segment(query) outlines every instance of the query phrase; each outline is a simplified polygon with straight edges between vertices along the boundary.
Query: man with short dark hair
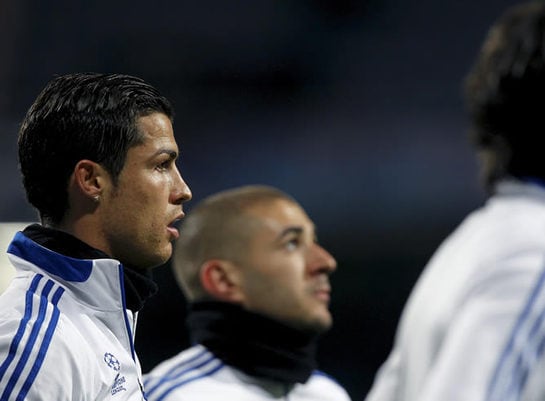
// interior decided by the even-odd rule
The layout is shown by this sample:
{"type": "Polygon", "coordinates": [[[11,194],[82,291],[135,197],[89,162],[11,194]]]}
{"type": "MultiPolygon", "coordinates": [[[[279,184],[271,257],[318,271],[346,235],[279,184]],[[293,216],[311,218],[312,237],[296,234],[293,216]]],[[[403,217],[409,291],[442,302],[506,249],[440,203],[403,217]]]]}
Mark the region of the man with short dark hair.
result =
{"type": "Polygon", "coordinates": [[[19,161],[28,200],[38,211],[42,223],[32,225],[17,233],[8,249],[9,258],[16,270],[16,276],[0,298],[0,400],[144,400],[140,367],[133,343],[137,313],[156,288],[148,273],[150,268],[166,263],[172,252],[172,241],[179,236],[174,223],[183,217],[182,204],[192,197],[176,166],[178,151],[172,128],[173,112],[170,103],[154,88],[137,77],[115,74],[80,73],[56,77],[48,83],[27,113],[19,132],[19,161]]]}

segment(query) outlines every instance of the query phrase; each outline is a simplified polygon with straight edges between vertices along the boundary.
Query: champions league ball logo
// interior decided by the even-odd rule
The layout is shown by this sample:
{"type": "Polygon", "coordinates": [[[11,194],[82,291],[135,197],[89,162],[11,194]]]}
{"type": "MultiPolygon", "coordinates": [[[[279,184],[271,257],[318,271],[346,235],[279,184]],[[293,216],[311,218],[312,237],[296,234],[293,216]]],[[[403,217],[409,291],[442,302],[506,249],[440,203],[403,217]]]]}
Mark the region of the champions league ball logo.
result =
{"type": "Polygon", "coordinates": [[[118,360],[113,354],[109,353],[105,353],[104,356],[104,360],[107,365],[112,369],[116,371],[119,371],[121,366],[119,361],[118,360]]]}

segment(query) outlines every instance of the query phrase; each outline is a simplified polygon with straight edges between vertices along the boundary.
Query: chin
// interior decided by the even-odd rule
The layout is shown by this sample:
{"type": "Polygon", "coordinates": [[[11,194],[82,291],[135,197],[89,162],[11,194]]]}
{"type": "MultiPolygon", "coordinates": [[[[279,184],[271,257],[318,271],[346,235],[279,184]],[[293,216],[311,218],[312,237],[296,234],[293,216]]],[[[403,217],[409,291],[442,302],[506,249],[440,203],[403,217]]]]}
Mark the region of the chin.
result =
{"type": "Polygon", "coordinates": [[[325,317],[321,316],[309,321],[302,327],[305,331],[316,334],[321,334],[329,330],[332,326],[332,320],[330,316],[325,317]]]}
{"type": "Polygon", "coordinates": [[[154,268],[161,266],[170,260],[171,252],[151,255],[144,260],[143,257],[135,267],[139,269],[144,270],[154,268]]]}
{"type": "Polygon", "coordinates": [[[155,263],[151,266],[149,267],[152,268],[158,267],[162,265],[163,265],[169,261],[171,254],[172,253],[167,253],[169,254],[160,255],[160,257],[158,257],[155,263]]]}
{"type": "Polygon", "coordinates": [[[322,322],[319,325],[318,331],[321,333],[328,331],[332,326],[332,322],[333,321],[329,320],[326,322],[322,322]]]}
{"type": "Polygon", "coordinates": [[[172,255],[172,249],[173,251],[172,244],[169,242],[162,244],[162,246],[159,252],[158,252],[152,256],[154,261],[155,261],[155,266],[158,266],[164,264],[169,261],[172,255]]]}

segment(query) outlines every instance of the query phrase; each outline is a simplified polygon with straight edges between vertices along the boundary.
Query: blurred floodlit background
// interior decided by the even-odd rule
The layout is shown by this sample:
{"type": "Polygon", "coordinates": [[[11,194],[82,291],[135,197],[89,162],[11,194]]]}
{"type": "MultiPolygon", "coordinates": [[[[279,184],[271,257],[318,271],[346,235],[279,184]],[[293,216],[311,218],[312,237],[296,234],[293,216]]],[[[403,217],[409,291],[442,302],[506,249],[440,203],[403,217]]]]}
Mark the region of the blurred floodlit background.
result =
{"type": "MultiPolygon", "coordinates": [[[[401,308],[422,267],[444,236],[454,228],[468,211],[481,204],[484,197],[478,183],[474,156],[466,140],[467,126],[460,86],[488,27],[505,7],[518,2],[503,0],[295,0],[284,2],[274,0],[132,1],[2,0],[0,4],[0,222],[35,221],[36,213],[27,205],[17,170],[16,132],[23,115],[43,85],[55,75],[77,71],[121,72],[140,76],[160,89],[176,107],[175,133],[181,150],[180,168],[197,201],[212,192],[238,185],[259,182],[276,186],[297,197],[317,224],[320,242],[337,257],[339,268],[333,277],[333,307],[335,327],[323,338],[320,350],[321,368],[335,376],[347,388],[355,400],[362,398],[390,347],[401,308]]],[[[186,306],[166,265],[155,271],[161,290],[140,315],[137,345],[144,371],[188,344],[183,321],[186,306]]],[[[14,226],[2,226],[1,233],[13,232],[14,226]]]]}

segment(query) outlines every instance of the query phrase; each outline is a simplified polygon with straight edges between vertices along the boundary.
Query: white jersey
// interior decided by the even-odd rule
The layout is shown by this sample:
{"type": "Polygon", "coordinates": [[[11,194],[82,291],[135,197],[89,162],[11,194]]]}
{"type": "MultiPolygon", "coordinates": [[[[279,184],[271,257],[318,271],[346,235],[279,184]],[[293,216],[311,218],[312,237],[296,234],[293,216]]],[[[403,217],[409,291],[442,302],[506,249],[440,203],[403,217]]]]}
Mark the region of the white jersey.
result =
{"type": "Polygon", "coordinates": [[[497,194],[492,197],[483,208],[472,213],[440,247],[423,272],[410,297],[401,318],[393,350],[379,371],[366,401],[545,401],[545,251],[545,188],[535,185],[511,181],[499,184],[497,194]]]}
{"type": "Polygon", "coordinates": [[[123,271],[119,262],[111,259],[83,260],[66,257],[42,247],[21,233],[17,233],[8,250],[10,260],[16,269],[16,277],[0,297],[0,401],[26,400],[31,401],[140,401],[144,399],[141,383],[141,369],[134,353],[133,332],[136,317],[124,308],[123,281],[123,271]]]}
{"type": "Polygon", "coordinates": [[[275,381],[250,376],[230,366],[226,365],[203,346],[196,345],[161,363],[148,374],[144,376],[144,384],[147,400],[152,401],[223,401],[227,400],[242,401],[350,401],[348,394],[338,383],[325,374],[315,371],[305,384],[288,385],[275,381]]]}

